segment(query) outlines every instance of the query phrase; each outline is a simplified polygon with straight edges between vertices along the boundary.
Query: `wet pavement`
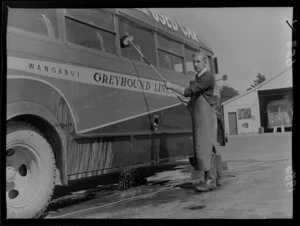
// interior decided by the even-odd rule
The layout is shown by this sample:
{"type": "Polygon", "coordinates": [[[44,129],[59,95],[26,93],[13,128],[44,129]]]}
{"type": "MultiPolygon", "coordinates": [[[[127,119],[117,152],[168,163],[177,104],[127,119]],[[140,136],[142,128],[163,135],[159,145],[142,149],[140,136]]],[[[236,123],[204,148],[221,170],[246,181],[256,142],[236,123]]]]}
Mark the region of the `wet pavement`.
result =
{"type": "Polygon", "coordinates": [[[96,181],[86,187],[80,186],[61,190],[55,196],[50,206],[46,218],[87,218],[96,219],[100,218],[119,219],[145,218],[158,219],[209,219],[214,218],[237,219],[292,218],[293,202],[293,188],[289,177],[291,162],[291,132],[286,133],[234,136],[229,138],[228,146],[219,147],[222,158],[227,164],[228,168],[224,173],[224,183],[222,187],[207,193],[199,193],[193,190],[191,175],[192,169],[187,160],[180,161],[177,165],[172,165],[162,171],[148,177],[146,184],[121,192],[114,181],[101,185],[96,181]]]}

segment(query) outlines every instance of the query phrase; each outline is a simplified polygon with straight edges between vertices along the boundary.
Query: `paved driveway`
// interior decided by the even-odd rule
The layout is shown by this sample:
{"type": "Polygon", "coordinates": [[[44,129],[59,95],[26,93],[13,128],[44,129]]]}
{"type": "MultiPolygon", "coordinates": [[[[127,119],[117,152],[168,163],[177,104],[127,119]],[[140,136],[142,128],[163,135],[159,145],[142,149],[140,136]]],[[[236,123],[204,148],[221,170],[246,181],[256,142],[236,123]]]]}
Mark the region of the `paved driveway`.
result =
{"type": "Polygon", "coordinates": [[[219,147],[223,160],[227,162],[228,170],[224,172],[225,176],[224,186],[220,189],[207,193],[196,193],[189,185],[190,175],[192,170],[191,166],[183,162],[169,170],[162,172],[148,178],[148,184],[122,193],[118,197],[123,198],[118,200],[108,199],[95,199],[62,209],[57,212],[53,211],[48,214],[47,218],[142,218],[186,219],[227,218],[233,219],[258,218],[292,218],[293,198],[291,172],[291,132],[286,133],[246,135],[229,137],[229,141],[227,147],[219,147]]]}

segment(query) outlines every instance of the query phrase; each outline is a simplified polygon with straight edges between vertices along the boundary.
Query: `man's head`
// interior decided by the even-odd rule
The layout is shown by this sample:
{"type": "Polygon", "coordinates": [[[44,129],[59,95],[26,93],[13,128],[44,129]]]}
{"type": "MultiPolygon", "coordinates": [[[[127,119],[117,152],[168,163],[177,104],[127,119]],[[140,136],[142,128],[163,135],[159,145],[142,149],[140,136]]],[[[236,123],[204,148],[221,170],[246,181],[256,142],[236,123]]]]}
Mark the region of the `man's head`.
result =
{"type": "Polygon", "coordinates": [[[194,70],[198,73],[200,73],[203,69],[207,67],[208,60],[206,55],[204,53],[200,52],[197,52],[193,54],[193,62],[194,70]]]}

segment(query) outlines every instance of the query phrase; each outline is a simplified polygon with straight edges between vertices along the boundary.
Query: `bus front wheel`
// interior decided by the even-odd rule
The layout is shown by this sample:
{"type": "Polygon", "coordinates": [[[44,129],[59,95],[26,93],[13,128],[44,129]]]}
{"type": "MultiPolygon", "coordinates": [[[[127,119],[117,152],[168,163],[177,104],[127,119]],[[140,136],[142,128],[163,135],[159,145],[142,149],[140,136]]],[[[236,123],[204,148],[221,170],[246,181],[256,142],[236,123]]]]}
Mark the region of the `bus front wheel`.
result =
{"type": "Polygon", "coordinates": [[[6,145],[6,191],[7,213],[7,218],[36,218],[40,217],[47,207],[51,199],[53,193],[55,182],[55,161],[53,151],[49,143],[40,132],[29,124],[21,122],[11,122],[7,124],[6,145]]]}

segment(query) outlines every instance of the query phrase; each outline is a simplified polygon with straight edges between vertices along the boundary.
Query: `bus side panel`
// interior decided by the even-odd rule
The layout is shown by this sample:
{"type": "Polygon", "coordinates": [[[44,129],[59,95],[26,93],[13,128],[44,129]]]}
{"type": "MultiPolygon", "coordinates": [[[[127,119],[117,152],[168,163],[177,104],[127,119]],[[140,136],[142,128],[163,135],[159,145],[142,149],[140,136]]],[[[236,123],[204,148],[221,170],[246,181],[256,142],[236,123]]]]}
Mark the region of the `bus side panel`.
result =
{"type": "MultiPolygon", "coordinates": [[[[64,94],[71,104],[74,115],[78,116],[75,121],[77,130],[76,132],[84,133],[100,127],[104,127],[108,124],[113,124],[119,120],[123,121],[141,114],[147,114],[147,107],[142,92],[135,92],[128,90],[124,90],[121,85],[117,88],[104,87],[94,79],[98,70],[105,70],[107,75],[112,71],[120,73],[123,75],[136,75],[131,61],[121,60],[115,56],[108,56],[96,55],[88,51],[84,51],[77,48],[66,47],[59,43],[46,42],[45,40],[35,39],[12,34],[8,34],[7,40],[8,60],[9,69],[18,69],[23,73],[48,82],[59,89],[64,94]],[[89,80],[93,84],[86,84],[89,80]]],[[[129,132],[138,130],[149,131],[149,127],[144,125],[126,128],[129,132]]]]}
{"type": "MultiPolygon", "coordinates": [[[[142,91],[143,90],[134,90],[134,86],[126,82],[125,76],[132,76],[137,82],[139,78],[131,61],[118,58],[114,56],[103,56],[90,53],[92,52],[80,50],[75,47],[66,47],[65,49],[66,59],[70,66],[80,65],[84,68],[88,68],[90,69],[87,73],[78,75],[85,80],[94,80],[93,86],[81,83],[72,85],[78,87],[78,90],[71,93],[70,89],[66,89],[66,95],[70,96],[73,100],[75,110],[79,117],[78,126],[78,131],[81,133],[87,133],[99,128],[103,128],[122,121],[126,121],[140,116],[141,115],[146,115],[148,111],[142,91]],[[104,74],[107,76],[106,83],[118,84],[117,88],[106,87],[103,85],[104,79],[104,74]],[[95,73],[99,72],[99,70],[105,71],[105,73],[99,73],[95,80],[95,73]],[[115,77],[116,73],[119,73],[120,78],[118,82],[115,77]]],[[[122,132],[126,131],[149,131],[149,127],[145,121],[140,125],[133,125],[130,127],[122,128],[122,132]]],[[[139,76],[144,77],[141,73],[139,76]]],[[[116,130],[115,132],[121,132],[116,130]]]]}
{"type": "Polygon", "coordinates": [[[155,161],[153,158],[153,154],[151,148],[151,137],[149,136],[129,136],[131,137],[127,137],[120,139],[114,139],[113,147],[114,149],[115,154],[114,161],[113,163],[115,167],[117,167],[121,165],[127,165],[145,163],[153,161],[155,161]]]}
{"type": "Polygon", "coordinates": [[[158,155],[158,160],[159,162],[164,161],[172,161],[172,159],[181,158],[185,156],[193,155],[193,144],[192,135],[191,133],[187,134],[181,134],[177,134],[167,135],[163,135],[159,136],[157,143],[158,146],[159,144],[158,152],[157,157],[158,155]]]}
{"type": "Polygon", "coordinates": [[[168,158],[181,157],[179,156],[189,155],[193,154],[192,141],[192,123],[190,114],[187,108],[182,104],[169,108],[161,111],[152,113],[150,118],[158,118],[158,126],[154,133],[159,134],[159,142],[160,150],[158,155],[160,160],[163,159],[168,158]]]}
{"type": "MultiPolygon", "coordinates": [[[[172,158],[187,155],[193,154],[192,150],[192,126],[191,117],[189,112],[186,107],[182,104],[177,104],[179,105],[162,110],[154,112],[150,114],[150,120],[152,124],[157,118],[157,125],[151,138],[155,140],[153,144],[155,146],[154,149],[159,150],[160,148],[160,153],[152,153],[152,155],[160,156],[154,160],[167,157],[172,158]]],[[[105,128],[93,131],[93,132],[98,133],[111,133],[114,131],[126,131],[126,128],[134,126],[143,122],[145,123],[149,122],[148,114],[144,116],[129,120],[109,126],[105,127],[105,128]]]]}
{"type": "Polygon", "coordinates": [[[61,96],[53,87],[40,81],[35,80],[31,77],[20,75],[14,75],[8,76],[7,85],[7,104],[17,101],[26,102],[31,102],[36,104],[42,106],[51,112],[57,119],[61,128],[66,128],[67,126],[69,130],[65,132],[75,132],[74,122],[70,112],[73,110],[68,107],[72,107],[67,105],[68,101],[61,96]]]}
{"type": "MultiPolygon", "coordinates": [[[[67,157],[61,160],[66,166],[66,172],[69,180],[77,179],[85,177],[98,175],[107,173],[111,170],[130,165],[148,163],[153,160],[153,154],[151,154],[151,141],[150,137],[133,137],[135,136],[120,138],[101,138],[82,140],[73,140],[72,134],[75,134],[75,126],[68,106],[65,99],[56,91],[51,87],[39,81],[34,80],[30,77],[22,75],[16,75],[12,76],[8,76],[7,87],[7,104],[20,102],[25,103],[31,103],[37,106],[40,106],[50,112],[55,117],[58,124],[53,125],[53,127],[58,127],[63,131],[65,139],[61,139],[68,153],[62,155],[67,157]]],[[[22,114],[29,112],[24,108],[22,114]]],[[[10,73],[17,74],[17,72],[10,71],[10,73]]]]}
{"type": "MultiPolygon", "coordinates": [[[[8,67],[16,72],[20,71],[36,80],[41,80],[60,90],[72,106],[73,113],[76,117],[76,133],[84,133],[123,121],[138,117],[142,115],[147,115],[147,107],[141,90],[127,90],[123,88],[122,84],[129,80],[125,77],[121,77],[118,81],[123,83],[118,87],[109,87],[103,86],[94,80],[95,74],[101,76],[95,68],[81,67],[73,66],[51,61],[43,61],[24,57],[8,56],[8,67]]],[[[149,124],[143,122],[142,125],[136,125],[127,128],[127,131],[149,131],[149,124]]],[[[104,74],[108,82],[109,71],[108,71],[104,74]]],[[[138,86],[138,80],[134,80],[134,84],[138,86]]]]}
{"type": "Polygon", "coordinates": [[[90,176],[98,175],[98,171],[102,170],[101,174],[107,172],[103,169],[111,168],[113,155],[112,150],[112,141],[109,139],[97,139],[93,140],[83,140],[78,142],[73,140],[69,142],[68,161],[69,166],[68,171],[68,177],[70,180],[77,179],[90,176]]]}
{"type": "Polygon", "coordinates": [[[136,165],[149,165],[153,160],[153,154],[151,151],[151,139],[148,137],[143,137],[129,136],[131,137],[113,138],[101,138],[90,140],[92,139],[86,140],[72,141],[69,146],[70,151],[68,153],[68,165],[70,166],[68,169],[68,179],[71,180],[100,175],[119,170],[125,167],[136,165]]]}

